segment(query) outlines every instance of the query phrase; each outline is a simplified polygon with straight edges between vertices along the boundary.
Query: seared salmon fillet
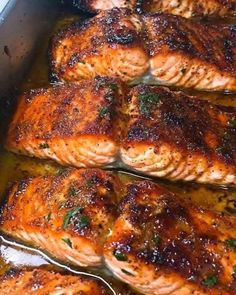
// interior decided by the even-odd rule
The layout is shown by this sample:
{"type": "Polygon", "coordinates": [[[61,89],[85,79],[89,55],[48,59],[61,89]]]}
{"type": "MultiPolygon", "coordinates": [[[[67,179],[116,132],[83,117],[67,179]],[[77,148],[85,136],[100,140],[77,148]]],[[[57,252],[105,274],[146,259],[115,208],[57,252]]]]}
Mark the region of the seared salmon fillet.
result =
{"type": "Polygon", "coordinates": [[[24,95],[10,125],[6,143],[6,147],[12,151],[42,158],[51,158],[60,163],[72,165],[79,167],[103,166],[119,159],[130,169],[138,171],[148,175],[176,180],[192,181],[225,185],[230,184],[236,184],[236,108],[220,106],[187,95],[182,92],[175,92],[163,87],[143,85],[139,85],[128,89],[117,82],[101,86],[100,82],[108,79],[96,77],[94,81],[87,81],[76,84],[58,86],[47,90],[33,91],[29,94],[24,95]],[[88,85],[94,85],[92,90],[88,90],[88,85]]]}
{"type": "Polygon", "coordinates": [[[53,38],[50,52],[52,73],[54,78],[70,81],[79,80],[86,78],[91,78],[100,75],[118,77],[125,81],[129,81],[141,76],[148,70],[148,57],[143,46],[141,35],[142,33],[142,27],[140,18],[127,9],[122,10],[116,9],[104,12],[93,18],[80,22],[75,23],[68,28],[59,33],[53,38]]]}
{"type": "Polygon", "coordinates": [[[128,8],[133,9],[139,12],[165,12],[177,15],[188,18],[198,16],[223,16],[232,15],[236,14],[236,0],[177,0],[179,1],[173,0],[131,0],[133,1],[118,0],[72,0],[70,4],[74,7],[86,12],[95,13],[101,10],[106,10],[111,9],[114,7],[124,7],[128,8]]]}
{"type": "Polygon", "coordinates": [[[120,189],[120,185],[118,177],[112,173],[94,169],[86,170],[66,169],[61,175],[55,176],[38,177],[20,181],[13,186],[8,194],[6,202],[2,209],[0,230],[4,233],[19,240],[30,244],[48,253],[52,256],[62,261],[82,266],[99,266],[102,262],[102,250],[104,241],[111,228],[116,215],[116,198],[120,189]]]}
{"type": "Polygon", "coordinates": [[[162,14],[144,15],[145,30],[147,35],[147,46],[150,56],[150,69],[151,73],[156,80],[166,85],[173,85],[194,88],[202,90],[210,90],[219,91],[221,90],[236,91],[236,33],[235,26],[226,26],[208,25],[198,22],[171,15],[162,14]]]}
{"type": "Polygon", "coordinates": [[[60,80],[74,81],[93,77],[97,75],[105,75],[119,78],[124,81],[131,82],[148,74],[161,84],[192,88],[204,90],[223,91],[236,91],[236,33],[235,26],[208,25],[169,14],[149,14],[143,15],[131,14],[131,10],[114,8],[108,11],[103,11],[95,17],[73,25],[61,32],[53,39],[51,47],[51,62],[52,76],[60,80]]]}
{"type": "Polygon", "coordinates": [[[188,96],[181,92],[175,92],[163,87],[140,85],[132,88],[127,101],[128,109],[127,113],[126,126],[123,130],[123,134],[120,153],[122,161],[131,168],[142,173],[154,176],[167,178],[173,180],[181,180],[220,184],[236,184],[236,108],[215,105],[203,100],[199,100],[194,97],[188,96]]]}
{"type": "Polygon", "coordinates": [[[65,275],[51,271],[41,269],[29,270],[18,270],[10,269],[5,275],[0,278],[0,294],[3,295],[35,295],[77,295],[81,294],[86,295],[106,295],[111,294],[102,285],[95,280],[88,278],[77,276],[69,275],[65,275]]]}
{"type": "Polygon", "coordinates": [[[105,261],[110,270],[120,279],[129,284],[134,288],[144,294],[153,295],[230,295],[236,294],[236,270],[235,266],[236,260],[236,218],[207,211],[184,202],[181,198],[169,192],[165,189],[149,181],[137,181],[129,184],[126,194],[120,205],[120,214],[113,227],[112,233],[108,238],[104,248],[105,261]]]}
{"type": "Polygon", "coordinates": [[[19,104],[10,126],[6,143],[7,148],[15,152],[27,155],[32,155],[41,158],[51,158],[62,164],[68,164],[80,167],[102,166],[114,162],[118,149],[116,140],[119,136],[119,132],[116,121],[117,115],[113,107],[115,102],[119,102],[119,97],[120,90],[117,85],[116,81],[107,78],[96,78],[89,81],[83,81],[77,84],[58,85],[51,88],[35,90],[25,94],[19,98],[19,104]]]}

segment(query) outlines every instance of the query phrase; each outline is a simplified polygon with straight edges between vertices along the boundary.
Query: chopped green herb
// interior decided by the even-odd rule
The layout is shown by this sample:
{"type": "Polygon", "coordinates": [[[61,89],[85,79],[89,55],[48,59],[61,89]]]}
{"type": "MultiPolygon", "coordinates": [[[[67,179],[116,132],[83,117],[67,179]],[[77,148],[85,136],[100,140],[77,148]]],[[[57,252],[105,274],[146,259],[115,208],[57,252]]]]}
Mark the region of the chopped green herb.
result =
{"type": "Polygon", "coordinates": [[[236,265],[234,266],[233,267],[233,271],[232,275],[234,275],[235,277],[236,273],[236,265]]]}
{"type": "Polygon", "coordinates": [[[62,238],[62,241],[66,243],[70,248],[73,248],[71,240],[68,238],[62,238]]]}
{"type": "Polygon", "coordinates": [[[113,254],[118,261],[127,261],[128,259],[128,258],[126,254],[121,252],[121,251],[117,249],[118,250],[115,250],[114,249],[113,254]]]}
{"type": "Polygon", "coordinates": [[[84,228],[88,226],[90,222],[89,217],[85,215],[81,215],[81,216],[77,225],[75,226],[79,229],[80,229],[84,228]]]}
{"type": "Polygon", "coordinates": [[[76,208],[71,210],[64,216],[63,225],[63,229],[66,229],[68,226],[72,217],[74,217],[77,213],[81,213],[82,209],[83,208],[76,208]]]}
{"type": "Polygon", "coordinates": [[[227,246],[234,248],[236,251],[236,239],[228,239],[224,242],[228,245],[227,246]]]}
{"type": "Polygon", "coordinates": [[[216,152],[222,155],[226,153],[227,153],[227,151],[225,147],[224,146],[220,146],[216,148],[216,152]]]}
{"type": "Polygon", "coordinates": [[[40,149],[45,149],[49,148],[49,147],[48,143],[44,142],[46,143],[40,143],[39,146],[40,149]]]}
{"type": "Polygon", "coordinates": [[[86,188],[90,188],[94,185],[93,184],[91,180],[87,180],[85,184],[86,188]]]}
{"type": "Polygon", "coordinates": [[[109,86],[109,87],[111,90],[116,91],[118,89],[118,85],[114,83],[111,83],[109,86]]]}
{"type": "Polygon", "coordinates": [[[73,186],[71,186],[68,191],[69,196],[76,196],[76,195],[78,192],[79,191],[77,187],[73,186]]]}
{"type": "Polygon", "coordinates": [[[63,174],[65,170],[65,168],[59,168],[56,173],[57,176],[59,176],[63,174]]]}
{"type": "Polygon", "coordinates": [[[144,94],[140,94],[138,97],[139,101],[139,107],[141,114],[146,115],[150,115],[151,110],[150,110],[152,105],[159,102],[160,100],[160,96],[158,94],[154,93],[148,93],[144,94]]]}
{"type": "Polygon", "coordinates": [[[225,140],[229,140],[230,138],[230,134],[227,132],[226,131],[223,135],[223,139],[225,140]]]}
{"type": "Polygon", "coordinates": [[[126,270],[125,269],[121,269],[121,271],[127,275],[131,276],[135,276],[133,274],[126,270]]]}
{"type": "Polygon", "coordinates": [[[202,284],[203,282],[203,286],[204,285],[208,287],[212,287],[216,285],[218,283],[218,279],[217,276],[213,275],[209,276],[203,280],[202,284]]]}
{"type": "Polygon", "coordinates": [[[157,244],[159,244],[161,240],[160,236],[157,234],[155,234],[153,238],[153,241],[157,244]]]}
{"type": "Polygon", "coordinates": [[[99,117],[103,118],[107,116],[110,112],[110,110],[106,107],[102,107],[101,109],[100,107],[99,113],[99,117]]]}
{"type": "Polygon", "coordinates": [[[236,128],[236,120],[230,119],[228,122],[228,126],[232,128],[236,128]]]}
{"type": "Polygon", "coordinates": [[[49,222],[50,221],[52,217],[52,213],[51,212],[44,218],[49,222]]]}

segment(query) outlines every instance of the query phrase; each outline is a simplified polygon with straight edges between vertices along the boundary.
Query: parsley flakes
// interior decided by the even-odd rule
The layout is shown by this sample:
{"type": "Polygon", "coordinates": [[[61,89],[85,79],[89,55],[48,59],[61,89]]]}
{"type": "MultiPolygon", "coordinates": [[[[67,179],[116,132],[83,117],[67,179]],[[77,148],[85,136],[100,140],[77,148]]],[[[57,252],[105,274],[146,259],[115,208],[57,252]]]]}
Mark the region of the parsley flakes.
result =
{"type": "Polygon", "coordinates": [[[68,238],[62,238],[62,241],[66,243],[70,248],[73,248],[71,240],[68,238]]]}
{"type": "Polygon", "coordinates": [[[160,96],[158,94],[154,93],[148,93],[144,94],[140,94],[138,97],[139,101],[139,109],[141,113],[142,114],[148,116],[146,115],[150,115],[151,111],[151,109],[152,105],[157,103],[160,102],[160,96]]]}
{"type": "Polygon", "coordinates": [[[74,209],[73,209],[68,212],[67,213],[64,217],[63,224],[62,226],[64,228],[62,229],[66,229],[70,223],[72,216],[73,218],[76,214],[81,213],[82,209],[83,208],[76,208],[74,209]]]}
{"type": "Polygon", "coordinates": [[[126,254],[117,249],[118,250],[114,250],[113,253],[114,257],[119,261],[127,261],[128,259],[128,258],[126,254]]]}
{"type": "Polygon", "coordinates": [[[215,286],[218,282],[218,280],[217,276],[213,275],[211,275],[209,276],[202,281],[203,285],[205,285],[207,287],[211,287],[215,286]]]}

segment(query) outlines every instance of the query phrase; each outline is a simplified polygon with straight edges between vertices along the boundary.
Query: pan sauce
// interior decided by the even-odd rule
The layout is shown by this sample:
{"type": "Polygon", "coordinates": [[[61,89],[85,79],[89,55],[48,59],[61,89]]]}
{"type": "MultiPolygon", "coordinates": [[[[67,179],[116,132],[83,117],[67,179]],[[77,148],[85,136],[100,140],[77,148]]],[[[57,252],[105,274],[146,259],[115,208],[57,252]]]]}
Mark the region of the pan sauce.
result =
{"type": "MultiPolygon", "coordinates": [[[[34,250],[29,247],[23,247],[14,241],[9,241],[0,236],[0,275],[4,273],[10,266],[15,266],[19,267],[28,266],[42,266],[57,269],[62,269],[74,272],[88,272],[106,280],[112,286],[111,294],[137,294],[127,290],[128,287],[112,278],[111,274],[105,268],[97,270],[89,269],[71,269],[66,266],[54,261],[47,257],[37,250],[34,250]]],[[[170,190],[179,194],[181,198],[188,199],[201,206],[219,211],[236,215],[236,188],[230,188],[218,187],[188,183],[172,183],[162,180],[154,180],[170,189],[170,190]]],[[[4,199],[4,192],[11,182],[16,180],[31,176],[35,176],[49,174],[56,174],[61,167],[57,164],[51,161],[47,161],[16,155],[1,149],[0,152],[0,196],[4,199]]],[[[44,45],[39,49],[33,65],[28,77],[21,86],[20,92],[48,85],[48,76],[47,53],[49,39],[52,32],[50,32],[50,35],[46,36],[44,45]]],[[[187,90],[187,94],[195,95],[201,98],[208,99],[213,102],[228,105],[236,106],[236,95],[200,92],[187,90]]],[[[55,25],[54,31],[77,19],[79,17],[72,14],[69,14],[60,19],[55,25]]],[[[138,177],[129,173],[116,169],[122,182],[125,183],[129,180],[138,177]]],[[[229,23],[236,22],[232,19],[223,21],[229,23]]],[[[147,77],[146,81],[152,82],[147,77]]]]}

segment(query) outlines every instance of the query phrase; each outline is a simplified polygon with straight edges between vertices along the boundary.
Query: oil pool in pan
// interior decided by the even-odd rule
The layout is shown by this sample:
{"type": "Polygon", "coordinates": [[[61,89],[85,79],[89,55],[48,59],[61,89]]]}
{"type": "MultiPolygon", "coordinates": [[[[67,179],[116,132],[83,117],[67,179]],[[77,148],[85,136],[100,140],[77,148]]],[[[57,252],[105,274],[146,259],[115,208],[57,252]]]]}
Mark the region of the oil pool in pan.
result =
{"type": "MultiPolygon", "coordinates": [[[[111,294],[137,294],[132,291],[128,291],[128,287],[114,279],[106,268],[97,270],[89,269],[73,269],[54,261],[47,257],[37,250],[25,246],[21,246],[15,241],[6,240],[5,237],[0,236],[0,275],[4,273],[9,267],[14,266],[22,267],[27,266],[43,266],[49,268],[63,269],[67,271],[76,273],[80,272],[84,273],[86,271],[89,275],[98,277],[103,280],[109,283],[111,290],[111,294]]],[[[179,194],[180,197],[190,200],[199,205],[219,211],[236,215],[236,188],[231,188],[217,187],[202,185],[179,183],[173,183],[158,180],[158,182],[165,186],[170,190],[179,194]]],[[[31,176],[50,174],[55,174],[62,168],[53,162],[35,159],[17,155],[6,151],[0,148],[0,196],[4,197],[4,192],[10,183],[16,180],[31,176]]],[[[45,37],[45,44],[39,48],[37,54],[35,61],[28,75],[21,87],[20,92],[31,89],[48,85],[48,76],[47,53],[49,36],[45,37]]],[[[236,106],[236,95],[225,95],[214,93],[210,93],[187,91],[189,94],[196,95],[201,98],[206,98],[214,102],[223,104],[236,106]]],[[[69,13],[56,23],[54,31],[79,17],[69,13]]],[[[115,169],[121,179],[124,183],[137,176],[115,169]]],[[[231,22],[234,20],[224,20],[224,22],[231,22]]]]}

